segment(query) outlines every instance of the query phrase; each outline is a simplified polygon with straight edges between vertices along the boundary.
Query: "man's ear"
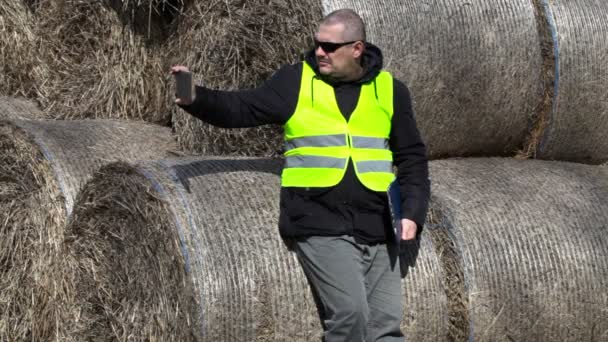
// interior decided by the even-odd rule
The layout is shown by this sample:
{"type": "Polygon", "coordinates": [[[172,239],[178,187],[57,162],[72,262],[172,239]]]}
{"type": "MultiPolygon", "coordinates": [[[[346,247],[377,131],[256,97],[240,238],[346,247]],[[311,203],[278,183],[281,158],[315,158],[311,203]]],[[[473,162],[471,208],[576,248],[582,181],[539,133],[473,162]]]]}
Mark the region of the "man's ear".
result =
{"type": "Polygon", "coordinates": [[[362,56],[365,49],[365,44],[361,41],[357,41],[353,46],[353,56],[354,58],[358,58],[362,56]]]}

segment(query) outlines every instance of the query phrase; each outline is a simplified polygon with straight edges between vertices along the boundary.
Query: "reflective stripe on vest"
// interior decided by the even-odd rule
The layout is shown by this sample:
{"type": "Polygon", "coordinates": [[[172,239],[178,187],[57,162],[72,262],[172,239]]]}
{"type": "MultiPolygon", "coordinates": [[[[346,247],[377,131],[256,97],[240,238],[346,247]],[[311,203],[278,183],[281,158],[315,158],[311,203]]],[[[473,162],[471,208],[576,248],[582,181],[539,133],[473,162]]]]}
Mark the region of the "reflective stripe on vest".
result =
{"type": "Polygon", "coordinates": [[[380,149],[384,149],[389,150],[389,140],[384,138],[364,137],[360,137],[354,136],[352,142],[354,148],[380,149]]]}
{"type": "Polygon", "coordinates": [[[359,173],[378,172],[385,172],[392,173],[392,161],[360,161],[355,164],[359,173]]]}
{"type": "Polygon", "coordinates": [[[305,147],[319,147],[342,146],[346,146],[346,138],[347,138],[345,134],[339,134],[335,135],[311,136],[297,138],[289,140],[285,142],[285,152],[296,148],[305,147]]]}
{"type": "Polygon", "coordinates": [[[320,156],[311,156],[298,155],[294,156],[290,156],[286,158],[285,168],[333,168],[342,169],[345,167],[348,160],[347,158],[324,157],[320,156]]]}
{"type": "Polygon", "coordinates": [[[392,165],[392,154],[389,148],[389,139],[393,109],[393,78],[388,72],[381,72],[372,82],[362,85],[358,103],[348,122],[339,110],[333,88],[318,78],[310,66],[304,61],[298,103],[294,113],[285,125],[285,165],[282,176],[282,187],[326,187],[335,186],[343,177],[347,167],[349,158],[352,159],[356,175],[364,186],[375,191],[385,191],[394,177],[392,165]]]}

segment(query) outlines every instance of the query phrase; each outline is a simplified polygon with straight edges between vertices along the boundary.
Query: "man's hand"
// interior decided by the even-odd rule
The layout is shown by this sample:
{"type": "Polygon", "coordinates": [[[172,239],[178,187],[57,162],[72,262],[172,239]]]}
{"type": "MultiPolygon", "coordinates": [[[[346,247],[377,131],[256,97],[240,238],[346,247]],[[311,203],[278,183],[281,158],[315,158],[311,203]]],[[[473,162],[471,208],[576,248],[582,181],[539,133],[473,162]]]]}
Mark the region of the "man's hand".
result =
{"type": "Polygon", "coordinates": [[[417,225],[414,221],[407,219],[402,219],[401,222],[402,231],[401,238],[403,240],[412,240],[416,238],[417,229],[417,225]]]}
{"type": "MultiPolygon", "coordinates": [[[[175,77],[176,74],[180,72],[189,72],[189,70],[186,66],[180,65],[175,65],[170,68],[170,73],[175,77]]],[[[192,102],[187,103],[187,102],[182,99],[176,97],[175,102],[176,104],[181,105],[187,105],[191,104],[194,100],[194,93],[191,95],[193,95],[192,102]]]]}

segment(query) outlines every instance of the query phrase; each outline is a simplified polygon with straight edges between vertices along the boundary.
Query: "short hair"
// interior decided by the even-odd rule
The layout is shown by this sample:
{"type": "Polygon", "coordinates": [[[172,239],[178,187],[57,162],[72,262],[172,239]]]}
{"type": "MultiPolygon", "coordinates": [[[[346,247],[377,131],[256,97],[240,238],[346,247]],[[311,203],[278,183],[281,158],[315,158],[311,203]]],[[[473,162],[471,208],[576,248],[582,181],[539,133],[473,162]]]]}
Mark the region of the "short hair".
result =
{"type": "Polygon", "coordinates": [[[354,41],[359,40],[366,41],[366,35],[365,24],[360,16],[352,9],[338,9],[328,14],[321,20],[320,25],[326,25],[343,24],[345,28],[344,35],[344,39],[348,41],[354,41]]]}

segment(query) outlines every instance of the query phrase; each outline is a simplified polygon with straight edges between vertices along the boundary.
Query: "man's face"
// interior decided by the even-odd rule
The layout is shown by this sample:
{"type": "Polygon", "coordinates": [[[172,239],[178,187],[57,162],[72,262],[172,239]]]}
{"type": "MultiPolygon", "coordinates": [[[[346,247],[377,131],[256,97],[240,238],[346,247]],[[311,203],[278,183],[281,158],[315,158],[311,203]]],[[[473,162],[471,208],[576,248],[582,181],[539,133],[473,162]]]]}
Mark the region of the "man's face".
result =
{"type": "MultiPolygon", "coordinates": [[[[325,51],[322,46],[316,46],[315,50],[315,54],[320,74],[328,76],[337,79],[349,78],[353,76],[352,73],[356,72],[358,64],[357,58],[361,55],[363,47],[363,43],[359,41],[357,42],[341,46],[333,51],[325,51]]],[[[341,43],[347,42],[344,38],[344,24],[330,24],[328,25],[320,25],[315,37],[318,42],[341,43]]]]}

